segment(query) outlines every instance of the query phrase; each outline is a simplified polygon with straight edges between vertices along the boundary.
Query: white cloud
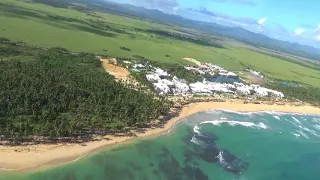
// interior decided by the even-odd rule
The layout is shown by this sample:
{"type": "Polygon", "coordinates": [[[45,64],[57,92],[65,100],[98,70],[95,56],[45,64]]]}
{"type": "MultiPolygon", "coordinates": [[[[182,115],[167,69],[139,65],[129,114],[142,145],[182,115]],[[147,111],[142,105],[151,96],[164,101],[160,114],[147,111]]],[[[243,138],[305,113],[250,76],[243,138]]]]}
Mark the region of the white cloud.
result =
{"type": "Polygon", "coordinates": [[[315,30],[315,32],[316,32],[320,31],[320,23],[315,30]]]}
{"type": "Polygon", "coordinates": [[[299,36],[305,32],[305,30],[301,28],[299,28],[295,30],[295,35],[298,36],[299,36]]]}
{"type": "Polygon", "coordinates": [[[262,18],[257,21],[258,23],[258,24],[262,25],[266,22],[267,18],[268,17],[263,17],[265,18],[262,18]]]}
{"type": "Polygon", "coordinates": [[[320,35],[319,33],[316,37],[316,40],[320,41],[320,35]]]}

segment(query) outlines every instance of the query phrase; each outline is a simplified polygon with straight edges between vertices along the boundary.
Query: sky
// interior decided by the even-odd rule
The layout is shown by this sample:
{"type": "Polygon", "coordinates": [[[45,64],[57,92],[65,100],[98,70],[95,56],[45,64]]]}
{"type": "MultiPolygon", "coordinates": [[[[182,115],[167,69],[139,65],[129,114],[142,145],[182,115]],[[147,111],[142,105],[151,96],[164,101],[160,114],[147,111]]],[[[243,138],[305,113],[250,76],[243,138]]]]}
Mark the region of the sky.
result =
{"type": "Polygon", "coordinates": [[[320,0],[112,0],[112,1],[140,6],[150,9],[157,9],[167,13],[179,15],[189,19],[217,23],[222,25],[240,27],[258,33],[264,34],[272,38],[305,44],[317,47],[320,47],[320,0]]]}

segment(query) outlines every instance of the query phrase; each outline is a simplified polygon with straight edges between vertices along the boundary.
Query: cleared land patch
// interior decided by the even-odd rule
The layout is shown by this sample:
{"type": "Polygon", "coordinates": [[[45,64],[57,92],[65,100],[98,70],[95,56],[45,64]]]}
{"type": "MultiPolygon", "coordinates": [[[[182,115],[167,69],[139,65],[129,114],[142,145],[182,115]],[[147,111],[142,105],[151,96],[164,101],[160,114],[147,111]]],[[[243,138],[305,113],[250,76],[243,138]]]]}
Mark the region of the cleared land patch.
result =
{"type": "Polygon", "coordinates": [[[125,68],[118,66],[117,65],[117,60],[115,58],[103,59],[101,57],[100,61],[101,61],[104,68],[106,72],[107,72],[111,75],[115,77],[116,80],[120,80],[125,81],[129,79],[130,77],[130,72],[125,68]]]}
{"type": "Polygon", "coordinates": [[[182,59],[184,59],[185,60],[195,64],[200,67],[202,66],[201,62],[198,61],[198,60],[191,58],[186,58],[188,57],[182,59]]]}

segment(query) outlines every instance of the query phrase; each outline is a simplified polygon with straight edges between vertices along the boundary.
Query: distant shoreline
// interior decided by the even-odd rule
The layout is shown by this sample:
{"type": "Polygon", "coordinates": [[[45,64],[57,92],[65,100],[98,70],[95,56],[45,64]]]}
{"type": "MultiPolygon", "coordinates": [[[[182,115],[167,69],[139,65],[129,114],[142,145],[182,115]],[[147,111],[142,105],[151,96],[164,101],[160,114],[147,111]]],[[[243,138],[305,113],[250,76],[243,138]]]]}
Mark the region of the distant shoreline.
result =
{"type": "Polygon", "coordinates": [[[181,120],[189,116],[199,112],[211,110],[228,110],[240,112],[274,111],[276,112],[310,114],[315,114],[320,115],[320,108],[309,106],[294,106],[286,104],[284,105],[248,104],[243,101],[237,100],[236,101],[216,102],[203,102],[193,103],[183,106],[179,115],[171,119],[161,128],[145,129],[145,133],[136,133],[136,137],[128,136],[113,136],[109,135],[104,137],[104,140],[89,142],[82,144],[46,144],[10,147],[6,146],[0,146],[0,173],[21,172],[32,172],[48,168],[57,166],[76,161],[88,155],[99,152],[108,147],[114,147],[114,145],[120,145],[132,142],[137,139],[150,138],[159,136],[168,132],[181,120]]]}

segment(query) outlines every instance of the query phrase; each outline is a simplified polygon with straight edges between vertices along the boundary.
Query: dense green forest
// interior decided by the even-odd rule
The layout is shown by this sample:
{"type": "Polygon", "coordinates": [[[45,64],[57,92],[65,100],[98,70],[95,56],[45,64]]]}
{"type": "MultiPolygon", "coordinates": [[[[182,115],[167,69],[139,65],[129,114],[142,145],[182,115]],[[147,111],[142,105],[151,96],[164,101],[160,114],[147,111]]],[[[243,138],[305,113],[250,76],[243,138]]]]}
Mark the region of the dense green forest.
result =
{"type": "Polygon", "coordinates": [[[60,48],[53,48],[46,51],[45,50],[29,48],[25,46],[18,46],[13,43],[1,44],[0,66],[0,140],[8,140],[15,143],[25,141],[35,140],[35,138],[45,140],[56,140],[62,137],[68,137],[71,139],[84,138],[97,133],[102,134],[122,131],[128,127],[140,127],[162,115],[166,115],[169,109],[170,104],[166,99],[127,88],[123,85],[114,81],[113,77],[104,72],[99,60],[93,54],[79,53],[69,53],[66,49],[60,48]]]}
{"type": "Polygon", "coordinates": [[[320,106],[320,88],[313,87],[293,86],[284,85],[280,83],[276,82],[271,83],[267,84],[267,87],[273,89],[283,92],[285,94],[286,98],[295,100],[296,99],[309,103],[315,106],[320,106]]]}
{"type": "Polygon", "coordinates": [[[200,45],[205,46],[220,48],[224,48],[223,46],[211,40],[206,37],[200,37],[202,36],[197,37],[195,36],[172,32],[161,30],[150,29],[146,30],[140,29],[136,29],[136,31],[141,31],[149,33],[158,35],[163,37],[167,37],[167,38],[179,40],[189,42],[200,45]]]}

